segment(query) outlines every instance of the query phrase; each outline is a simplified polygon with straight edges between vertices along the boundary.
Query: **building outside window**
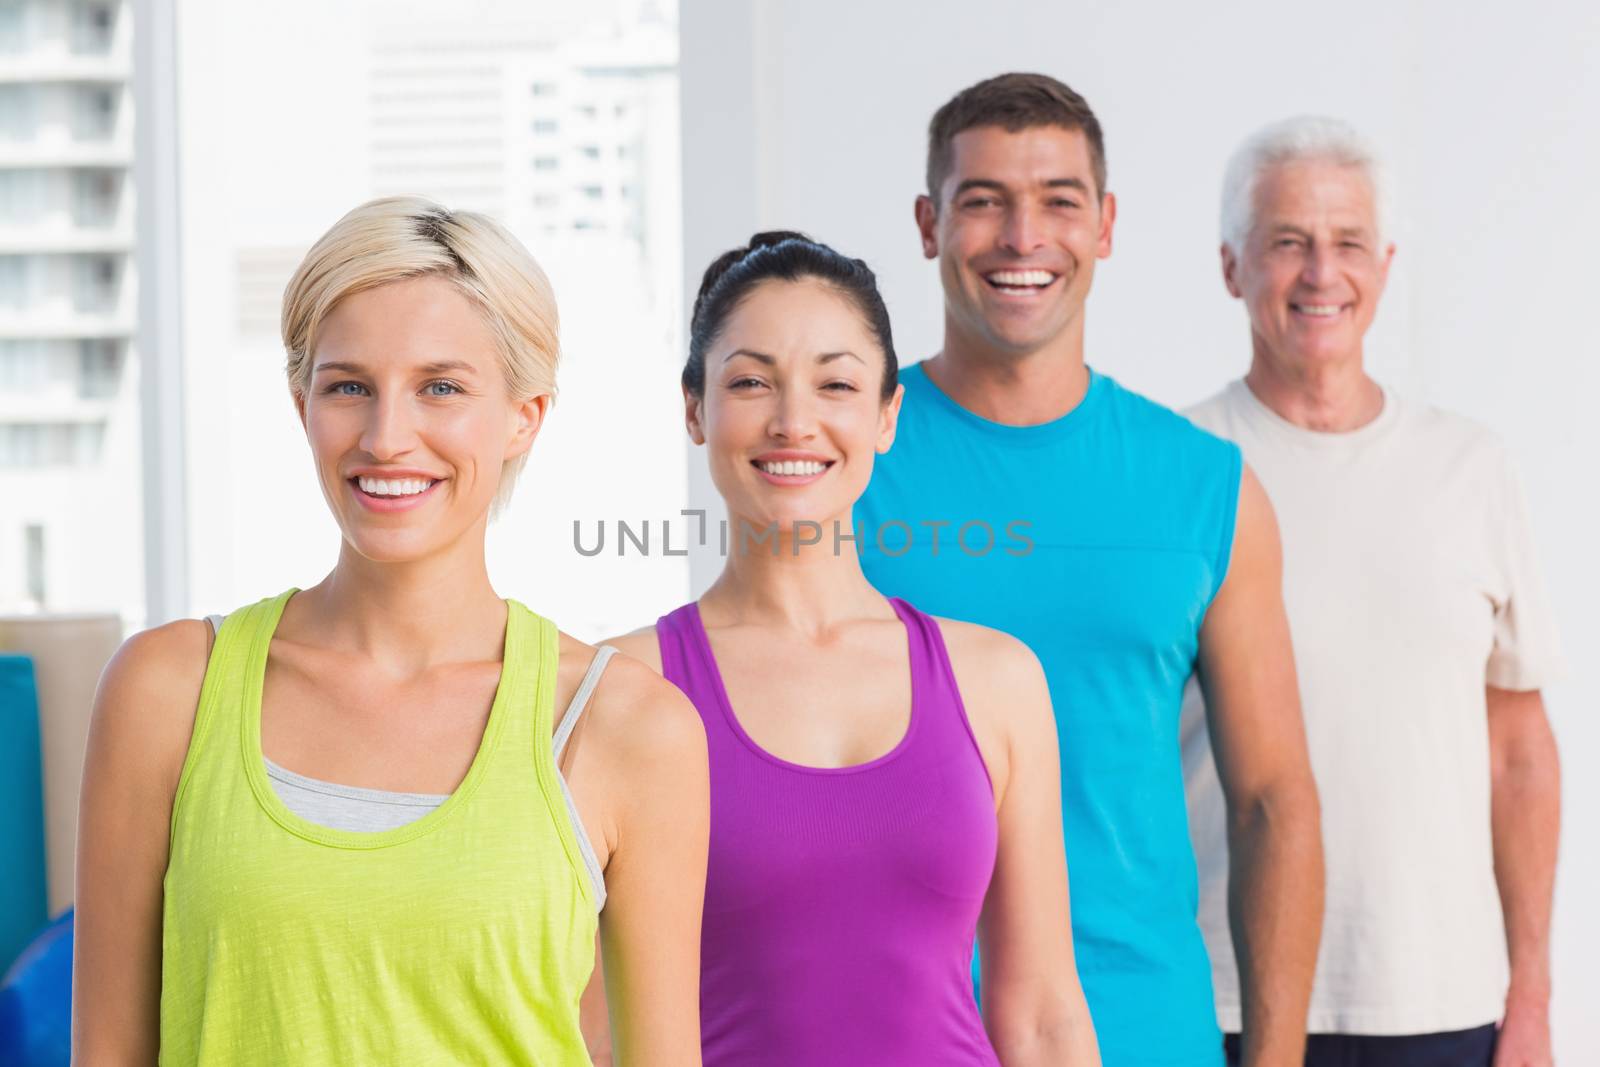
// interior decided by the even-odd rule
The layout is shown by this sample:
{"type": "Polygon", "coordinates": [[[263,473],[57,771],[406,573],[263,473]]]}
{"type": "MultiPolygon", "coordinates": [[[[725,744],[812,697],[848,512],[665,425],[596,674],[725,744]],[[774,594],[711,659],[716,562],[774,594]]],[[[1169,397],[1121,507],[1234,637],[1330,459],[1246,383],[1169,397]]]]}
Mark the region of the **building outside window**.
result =
{"type": "Polygon", "coordinates": [[[127,0],[5,0],[0,3],[0,312],[0,496],[9,502],[0,512],[0,613],[31,610],[114,610],[133,626],[142,622],[144,589],[139,413],[133,339],[135,328],[131,110],[132,18],[127,0]]]}

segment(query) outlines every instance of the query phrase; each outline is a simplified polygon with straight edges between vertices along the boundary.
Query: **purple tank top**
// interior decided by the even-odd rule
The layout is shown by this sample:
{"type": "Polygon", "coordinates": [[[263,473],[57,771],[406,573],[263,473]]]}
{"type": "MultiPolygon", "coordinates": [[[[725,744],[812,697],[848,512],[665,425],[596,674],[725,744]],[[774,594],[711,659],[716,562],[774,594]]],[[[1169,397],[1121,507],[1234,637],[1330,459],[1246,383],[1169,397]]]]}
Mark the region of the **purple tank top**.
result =
{"type": "Polygon", "coordinates": [[[689,696],[705,722],[710,768],[710,843],[701,957],[701,1017],[706,1066],[816,1067],[820,1065],[998,1065],[974,1001],[970,968],[976,925],[996,859],[997,825],[991,784],[967,719],[937,622],[899,599],[890,600],[908,632],[913,704],[906,736],[890,752],[867,763],[833,770],[792,764],[761,749],[742,729],[731,707],[698,611],[693,601],[658,620],[657,629],[664,675],[689,696]]]}

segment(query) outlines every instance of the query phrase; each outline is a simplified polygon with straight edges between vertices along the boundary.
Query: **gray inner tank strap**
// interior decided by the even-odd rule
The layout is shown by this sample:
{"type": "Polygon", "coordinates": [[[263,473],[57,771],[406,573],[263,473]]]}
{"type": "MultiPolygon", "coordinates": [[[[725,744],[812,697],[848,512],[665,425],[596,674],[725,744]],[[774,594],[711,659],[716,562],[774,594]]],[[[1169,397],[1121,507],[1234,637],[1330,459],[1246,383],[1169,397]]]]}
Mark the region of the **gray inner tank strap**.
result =
{"type": "Polygon", "coordinates": [[[553,751],[557,766],[557,779],[565,800],[582,857],[595,891],[597,910],[604,908],[606,893],[603,872],[588,834],[581,819],[577,804],[559,764],[567,744],[591,696],[608,661],[618,651],[613,646],[603,645],[597,651],[557,728],[553,740],[553,751]]]}
{"type": "Polygon", "coordinates": [[[553,749],[556,760],[560,760],[567,744],[598,682],[607,662],[618,650],[612,646],[602,645],[597,650],[571,701],[555,731],[553,738],[553,749]]]}

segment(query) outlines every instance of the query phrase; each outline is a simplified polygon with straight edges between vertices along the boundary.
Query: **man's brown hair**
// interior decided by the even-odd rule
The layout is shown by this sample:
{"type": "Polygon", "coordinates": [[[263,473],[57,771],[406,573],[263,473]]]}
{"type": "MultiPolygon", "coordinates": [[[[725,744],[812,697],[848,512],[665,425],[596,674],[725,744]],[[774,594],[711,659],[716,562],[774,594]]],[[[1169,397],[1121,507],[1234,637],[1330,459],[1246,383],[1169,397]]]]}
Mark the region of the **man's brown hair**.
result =
{"type": "Polygon", "coordinates": [[[1101,125],[1085,99],[1061,81],[1044,74],[1013,72],[992,77],[960,91],[935,113],[929,125],[927,172],[928,192],[937,207],[942,184],[952,166],[952,141],[958,133],[980,126],[998,126],[1011,133],[1043,125],[1081,131],[1088,142],[1097,197],[1105,195],[1106,165],[1101,125]]]}

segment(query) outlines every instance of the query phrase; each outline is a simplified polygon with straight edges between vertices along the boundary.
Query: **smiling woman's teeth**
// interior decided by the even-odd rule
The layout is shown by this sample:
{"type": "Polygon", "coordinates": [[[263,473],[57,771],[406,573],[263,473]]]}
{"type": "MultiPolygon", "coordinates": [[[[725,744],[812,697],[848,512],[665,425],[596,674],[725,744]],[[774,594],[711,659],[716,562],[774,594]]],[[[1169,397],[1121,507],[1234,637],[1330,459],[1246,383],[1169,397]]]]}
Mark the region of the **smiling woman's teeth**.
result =
{"type": "Polygon", "coordinates": [[[759,463],[760,469],[772,475],[785,476],[804,476],[818,474],[827,468],[823,463],[812,461],[783,461],[779,462],[759,463]]]}
{"type": "Polygon", "coordinates": [[[369,495],[394,497],[416,495],[425,491],[436,482],[431,479],[410,479],[388,480],[361,476],[356,479],[361,490],[369,495]]]}
{"type": "Polygon", "coordinates": [[[1339,313],[1340,309],[1339,305],[1316,305],[1294,304],[1293,309],[1303,314],[1320,317],[1331,317],[1339,313]]]}

